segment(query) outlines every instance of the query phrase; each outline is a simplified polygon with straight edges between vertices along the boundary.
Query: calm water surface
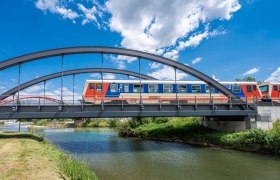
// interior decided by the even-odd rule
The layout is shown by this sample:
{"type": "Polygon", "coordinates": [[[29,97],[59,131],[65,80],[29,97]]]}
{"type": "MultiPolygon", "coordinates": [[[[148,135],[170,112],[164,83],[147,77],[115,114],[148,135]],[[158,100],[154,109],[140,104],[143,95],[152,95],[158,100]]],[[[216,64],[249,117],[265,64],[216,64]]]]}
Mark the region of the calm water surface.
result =
{"type": "MultiPolygon", "coordinates": [[[[183,179],[250,179],[254,180],[259,179],[280,179],[280,158],[264,155],[226,150],[218,148],[210,148],[200,147],[176,143],[158,142],[144,140],[132,138],[121,138],[116,135],[115,132],[109,129],[91,128],[84,129],[75,128],[71,129],[45,129],[44,131],[46,138],[59,147],[81,160],[87,162],[101,180],[119,180],[131,179],[135,180],[150,179],[158,180],[183,179]]],[[[21,129],[27,130],[25,127],[21,129]]]]}

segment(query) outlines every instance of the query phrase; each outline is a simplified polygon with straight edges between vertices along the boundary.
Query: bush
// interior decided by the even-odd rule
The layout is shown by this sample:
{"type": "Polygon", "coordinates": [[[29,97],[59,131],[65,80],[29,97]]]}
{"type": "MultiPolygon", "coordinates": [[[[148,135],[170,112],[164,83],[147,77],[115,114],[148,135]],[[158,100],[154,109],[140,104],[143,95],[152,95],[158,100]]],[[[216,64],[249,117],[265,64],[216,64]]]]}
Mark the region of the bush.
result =
{"type": "Polygon", "coordinates": [[[274,132],[279,134],[280,137],[280,119],[277,120],[277,121],[273,123],[273,130],[274,132]]]}

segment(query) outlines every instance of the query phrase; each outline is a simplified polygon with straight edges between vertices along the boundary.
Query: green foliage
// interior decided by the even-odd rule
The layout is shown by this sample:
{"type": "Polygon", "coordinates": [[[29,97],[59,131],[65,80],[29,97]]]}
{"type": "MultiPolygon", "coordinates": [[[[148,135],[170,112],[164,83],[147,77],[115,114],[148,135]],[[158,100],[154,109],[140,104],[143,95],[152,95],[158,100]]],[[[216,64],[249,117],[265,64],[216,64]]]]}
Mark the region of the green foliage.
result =
{"type": "Polygon", "coordinates": [[[238,78],[235,79],[235,81],[251,82],[256,82],[256,79],[254,77],[246,76],[242,79],[238,78]]]}
{"type": "Polygon", "coordinates": [[[256,129],[232,133],[220,132],[209,129],[200,124],[199,118],[189,117],[183,117],[181,118],[168,118],[164,119],[164,123],[161,119],[156,121],[155,118],[146,119],[144,124],[137,124],[137,122],[133,122],[129,121],[125,123],[118,127],[117,130],[120,136],[129,136],[171,141],[175,140],[198,144],[209,144],[229,148],[260,152],[273,153],[280,154],[280,121],[275,122],[273,130],[266,130],[256,129]]]}
{"type": "Polygon", "coordinates": [[[273,130],[274,132],[279,134],[280,136],[280,119],[277,120],[277,121],[273,123],[273,130]]]}
{"type": "Polygon", "coordinates": [[[86,120],[78,126],[81,127],[110,127],[110,123],[109,125],[110,120],[96,119],[90,118],[86,118],[88,119],[84,119],[86,120]]]}
{"type": "Polygon", "coordinates": [[[32,120],[33,124],[33,125],[40,126],[47,126],[48,124],[48,119],[34,119],[32,120]]]}

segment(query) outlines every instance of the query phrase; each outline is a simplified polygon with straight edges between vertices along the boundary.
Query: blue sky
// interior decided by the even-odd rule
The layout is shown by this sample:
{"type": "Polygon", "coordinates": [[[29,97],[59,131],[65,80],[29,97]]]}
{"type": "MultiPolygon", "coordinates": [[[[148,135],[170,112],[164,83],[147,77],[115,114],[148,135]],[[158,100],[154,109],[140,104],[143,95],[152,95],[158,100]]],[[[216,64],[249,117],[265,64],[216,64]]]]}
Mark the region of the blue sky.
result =
{"type": "MultiPolygon", "coordinates": [[[[0,1],[0,20],[1,25],[0,32],[0,61],[24,54],[50,49],[73,46],[107,46],[122,47],[150,52],[173,59],[188,65],[222,81],[232,81],[236,78],[241,78],[247,75],[255,77],[255,79],[280,82],[280,10],[280,1],[272,0],[214,0],[210,1],[180,0],[176,1],[164,0],[160,1],[154,0],[109,0],[105,1],[89,0],[14,0],[12,1],[0,1]]],[[[59,71],[59,57],[32,62],[22,65],[22,83],[34,78],[59,71]]],[[[100,55],[75,55],[65,57],[65,70],[88,67],[100,67],[100,55]]],[[[153,63],[147,60],[143,60],[141,68],[142,72],[161,79],[174,79],[173,70],[165,66],[153,63]]],[[[112,68],[118,68],[137,71],[137,61],[124,57],[107,55],[104,66],[112,68]]],[[[17,67],[13,67],[0,72],[0,92],[3,92],[17,85],[17,67]]],[[[95,73],[76,76],[75,92],[81,93],[85,80],[99,78],[95,73]]],[[[58,93],[60,80],[56,79],[47,83],[48,92],[53,95],[58,93]]],[[[25,91],[25,94],[42,93],[42,83],[25,91]]],[[[72,77],[65,77],[65,91],[72,91],[72,77]]],[[[179,72],[178,79],[193,80],[194,78],[179,72]]],[[[126,78],[126,76],[106,74],[106,78],[126,78]]]]}

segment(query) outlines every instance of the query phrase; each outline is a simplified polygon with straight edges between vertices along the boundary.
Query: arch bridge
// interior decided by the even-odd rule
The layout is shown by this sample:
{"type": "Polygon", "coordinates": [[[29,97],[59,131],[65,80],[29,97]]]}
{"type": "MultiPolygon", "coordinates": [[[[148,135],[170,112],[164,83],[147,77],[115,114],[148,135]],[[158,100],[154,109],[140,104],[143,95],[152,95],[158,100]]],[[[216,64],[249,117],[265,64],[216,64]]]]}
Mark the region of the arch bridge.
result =
{"type": "Polygon", "coordinates": [[[15,66],[18,66],[18,85],[0,95],[0,119],[35,118],[67,118],[90,117],[134,117],[157,116],[168,116],[172,117],[179,116],[194,116],[217,117],[244,117],[256,115],[257,113],[254,107],[242,100],[217,81],[195,69],[179,62],[160,56],[144,52],[129,49],[108,47],[91,46],[87,47],[76,47],[53,49],[29,54],[13,58],[0,62],[0,70],[15,66]],[[103,85],[103,73],[115,73],[138,77],[141,84],[141,79],[155,80],[156,79],[141,73],[141,59],[145,59],[166,65],[174,68],[175,84],[177,83],[176,71],[178,70],[191,75],[208,84],[209,86],[218,90],[227,97],[222,103],[215,103],[213,98],[208,99],[209,103],[200,103],[201,99],[196,97],[189,99],[188,103],[179,99],[176,91],[176,99],[164,104],[164,100],[160,98],[155,103],[145,104],[145,98],[143,100],[140,92],[139,103],[131,104],[126,104],[124,99],[115,104],[108,104],[104,103],[96,104],[85,104],[82,96],[78,104],[74,101],[74,87],[73,90],[73,103],[63,103],[67,100],[63,100],[63,77],[69,75],[73,75],[73,87],[75,74],[94,72],[100,72],[103,85]],[[56,105],[43,103],[45,99],[53,97],[38,96],[37,101],[28,105],[23,105],[18,102],[23,98],[20,95],[20,91],[33,85],[39,83],[44,82],[44,92],[45,90],[45,81],[60,77],[61,79],[61,92],[56,105]],[[56,73],[37,78],[23,84],[20,83],[21,77],[21,65],[28,62],[57,56],[61,56],[61,71],[56,73]],[[102,68],[92,68],[76,69],[64,71],[64,56],[75,54],[101,54],[102,68]],[[134,57],[138,59],[139,67],[138,72],[134,72],[125,70],[112,69],[104,68],[104,54],[110,54],[134,57]],[[10,104],[3,104],[4,100],[10,102],[10,104]],[[12,96],[12,100],[6,100],[12,96]]]}

